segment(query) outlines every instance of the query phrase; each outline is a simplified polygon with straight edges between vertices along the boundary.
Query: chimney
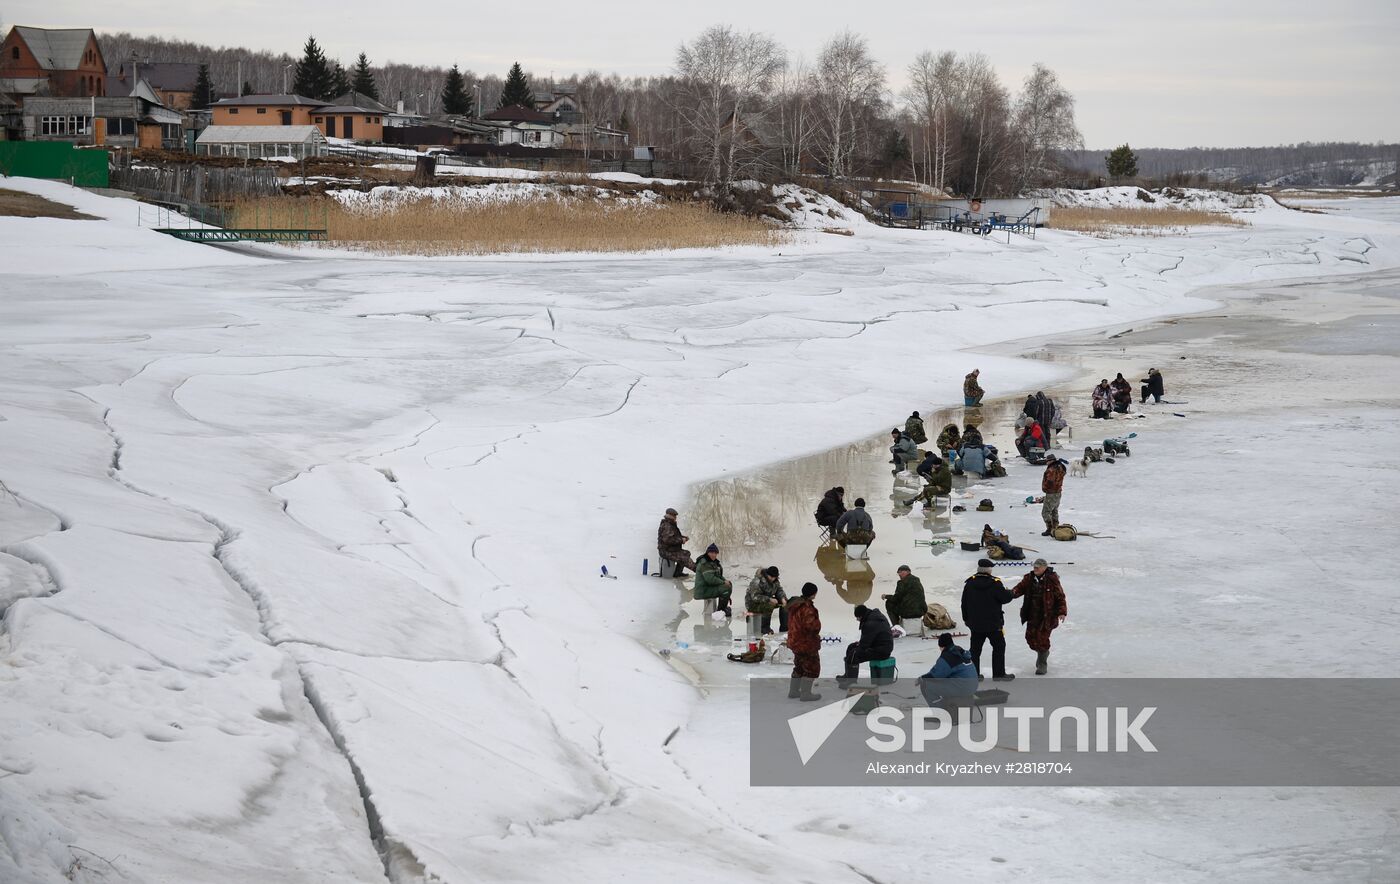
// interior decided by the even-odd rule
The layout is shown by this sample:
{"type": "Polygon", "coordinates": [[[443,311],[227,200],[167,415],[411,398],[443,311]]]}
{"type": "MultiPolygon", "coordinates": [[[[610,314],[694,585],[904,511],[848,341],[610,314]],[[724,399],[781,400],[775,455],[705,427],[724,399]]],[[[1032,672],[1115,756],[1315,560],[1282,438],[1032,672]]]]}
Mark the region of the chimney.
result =
{"type": "Polygon", "coordinates": [[[404,101],[401,97],[397,102],[397,115],[404,115],[404,101]]]}

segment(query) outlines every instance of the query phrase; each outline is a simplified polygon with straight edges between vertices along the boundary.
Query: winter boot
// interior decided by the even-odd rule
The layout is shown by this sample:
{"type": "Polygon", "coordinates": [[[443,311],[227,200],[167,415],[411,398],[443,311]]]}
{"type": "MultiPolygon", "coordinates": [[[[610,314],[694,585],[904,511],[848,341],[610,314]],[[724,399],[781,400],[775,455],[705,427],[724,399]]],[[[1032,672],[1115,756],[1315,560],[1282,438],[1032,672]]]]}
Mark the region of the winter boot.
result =
{"type": "Polygon", "coordinates": [[[804,679],[800,679],[800,700],[804,702],[820,701],[822,695],[814,693],[812,689],[813,683],[813,679],[804,679]]]}
{"type": "Polygon", "coordinates": [[[993,681],[1010,681],[1016,678],[1015,674],[1006,673],[993,676],[993,681]]]}
{"type": "Polygon", "coordinates": [[[801,678],[797,677],[792,677],[790,680],[790,685],[788,695],[788,699],[796,699],[800,697],[801,678]]]}
{"type": "Polygon", "coordinates": [[[1048,658],[1049,651],[1038,651],[1035,672],[1038,675],[1043,675],[1047,673],[1048,669],[1048,658]]]}

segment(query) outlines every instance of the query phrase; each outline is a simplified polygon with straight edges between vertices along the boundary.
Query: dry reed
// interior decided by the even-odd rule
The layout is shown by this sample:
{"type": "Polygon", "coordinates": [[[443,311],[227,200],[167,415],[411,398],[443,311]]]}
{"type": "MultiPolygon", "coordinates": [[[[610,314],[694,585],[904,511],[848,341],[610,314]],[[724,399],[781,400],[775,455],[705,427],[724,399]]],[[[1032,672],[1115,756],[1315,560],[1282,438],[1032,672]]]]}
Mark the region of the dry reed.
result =
{"type": "Polygon", "coordinates": [[[770,245],[785,242],[789,235],[762,220],[723,213],[703,204],[679,202],[650,203],[585,196],[542,196],[504,200],[437,198],[427,194],[406,194],[401,198],[347,206],[331,198],[278,198],[244,202],[235,207],[233,225],[241,227],[326,227],[329,242],[379,254],[469,255],[516,253],[605,252],[635,252],[683,248],[713,248],[737,245],[770,245]]]}
{"type": "Polygon", "coordinates": [[[1192,227],[1211,226],[1248,227],[1249,223],[1226,213],[1170,207],[1136,209],[1132,208],[1058,207],[1052,210],[1048,225],[1052,229],[1074,231],[1103,237],[1121,234],[1152,235],[1161,236],[1183,233],[1192,227]]]}

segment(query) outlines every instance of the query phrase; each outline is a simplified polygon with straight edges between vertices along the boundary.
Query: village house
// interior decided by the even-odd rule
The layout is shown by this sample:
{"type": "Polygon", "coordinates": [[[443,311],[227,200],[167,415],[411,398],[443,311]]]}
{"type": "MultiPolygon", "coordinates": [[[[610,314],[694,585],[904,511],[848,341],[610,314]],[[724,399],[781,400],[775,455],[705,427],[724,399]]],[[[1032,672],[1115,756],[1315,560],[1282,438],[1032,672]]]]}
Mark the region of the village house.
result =
{"type": "Polygon", "coordinates": [[[324,102],[296,95],[247,95],[239,97],[222,99],[212,105],[212,125],[217,126],[302,126],[313,125],[313,111],[320,107],[327,106],[324,102]]]}
{"type": "Polygon", "coordinates": [[[25,100],[21,114],[24,139],[37,141],[62,141],[82,145],[177,149],[183,145],[183,118],[181,114],[163,106],[148,83],[138,81],[132,95],[120,97],[59,98],[44,96],[31,96],[25,100]]]}
{"type": "Polygon", "coordinates": [[[46,29],[24,26],[13,26],[0,46],[0,91],[18,100],[34,95],[60,98],[100,96],[106,95],[107,68],[93,29],[46,29]]]}
{"type": "Polygon", "coordinates": [[[565,140],[564,134],[556,125],[554,113],[540,111],[516,105],[512,105],[495,110],[480,117],[480,123],[494,127],[497,131],[497,144],[520,144],[531,147],[549,148],[562,147],[565,140]]]}
{"type": "Polygon", "coordinates": [[[138,82],[145,81],[165,107],[178,111],[185,111],[191,107],[198,75],[199,64],[182,62],[157,62],[128,60],[120,63],[115,73],[106,78],[105,94],[112,96],[127,96],[132,94],[138,82]]]}
{"type": "Polygon", "coordinates": [[[326,137],[380,143],[384,141],[383,131],[386,117],[391,113],[390,108],[371,98],[352,91],[331,100],[326,106],[316,108],[312,114],[312,121],[326,137]]]}

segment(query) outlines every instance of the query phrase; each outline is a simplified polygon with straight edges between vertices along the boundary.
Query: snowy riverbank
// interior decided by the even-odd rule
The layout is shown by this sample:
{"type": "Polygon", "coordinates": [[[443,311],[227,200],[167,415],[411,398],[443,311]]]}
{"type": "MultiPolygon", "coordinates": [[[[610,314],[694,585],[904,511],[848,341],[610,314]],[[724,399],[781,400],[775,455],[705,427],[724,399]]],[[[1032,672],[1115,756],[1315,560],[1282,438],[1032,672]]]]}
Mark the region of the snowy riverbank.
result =
{"type": "MultiPolygon", "coordinates": [[[[1107,241],[1050,232],[1006,245],[959,235],[859,228],[854,238],[811,235],[792,248],[628,257],[390,261],[253,257],[177,242],[134,227],[134,207],[46,183],[6,180],[114,220],[102,222],[0,219],[4,380],[0,382],[0,477],[14,497],[0,509],[0,598],[59,592],[13,603],[6,612],[2,804],[11,823],[0,860],[5,879],[57,881],[76,859],[140,879],[373,880],[387,867],[394,880],[558,880],[610,880],[625,871],[675,881],[722,877],[853,879],[845,837],[820,827],[770,834],[733,811],[747,739],[635,636],[674,614],[674,596],[633,573],[652,549],[656,519],[693,482],[861,438],[919,407],[957,401],[962,374],[976,363],[991,394],[1011,394],[1065,375],[1051,364],[957,352],[996,341],[1125,323],[1207,307],[1196,287],[1400,266],[1400,226],[1260,208],[1247,229],[1107,241]],[[598,565],[615,563],[622,580],[600,581],[598,565]]],[[[1085,827],[1102,826],[1113,796],[1054,802],[1046,791],[1042,814],[1080,806],[1085,827]]],[[[899,808],[905,798],[863,796],[861,806],[899,808]]],[[[819,799],[840,819],[843,797],[819,799]]]]}

